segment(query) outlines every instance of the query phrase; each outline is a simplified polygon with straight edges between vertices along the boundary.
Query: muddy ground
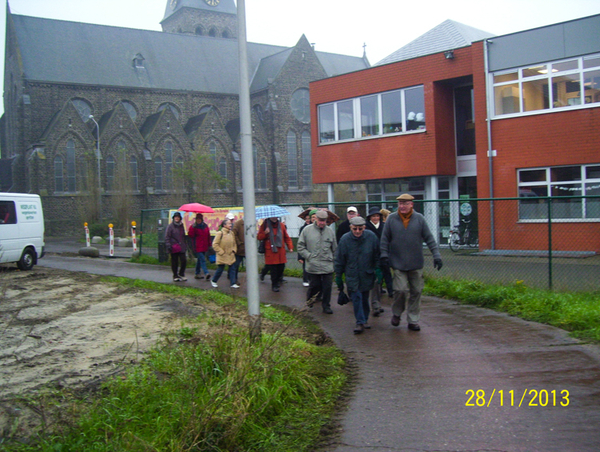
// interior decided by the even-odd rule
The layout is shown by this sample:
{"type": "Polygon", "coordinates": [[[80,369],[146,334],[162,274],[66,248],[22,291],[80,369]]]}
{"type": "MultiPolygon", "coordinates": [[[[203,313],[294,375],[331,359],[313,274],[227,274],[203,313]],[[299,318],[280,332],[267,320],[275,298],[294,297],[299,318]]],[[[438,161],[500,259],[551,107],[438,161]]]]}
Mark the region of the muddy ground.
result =
{"type": "MultiPolygon", "coordinates": [[[[18,423],[24,429],[36,423],[35,414],[22,398],[49,388],[95,388],[105,378],[122,370],[122,364],[139,361],[165,332],[181,327],[182,318],[188,316],[194,317],[207,310],[217,311],[216,304],[201,305],[197,300],[130,288],[104,282],[98,276],[39,267],[23,272],[13,267],[0,267],[0,439],[18,423]]],[[[244,321],[243,316],[238,316],[240,321],[244,321]]]]}

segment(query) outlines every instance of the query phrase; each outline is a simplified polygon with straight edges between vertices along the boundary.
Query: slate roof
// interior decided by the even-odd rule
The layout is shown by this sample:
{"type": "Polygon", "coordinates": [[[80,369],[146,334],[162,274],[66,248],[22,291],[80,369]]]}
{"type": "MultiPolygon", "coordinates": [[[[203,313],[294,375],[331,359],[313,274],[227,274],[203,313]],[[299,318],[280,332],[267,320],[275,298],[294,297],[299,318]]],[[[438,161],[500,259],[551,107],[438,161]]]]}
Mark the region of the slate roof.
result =
{"type": "Polygon", "coordinates": [[[375,64],[377,66],[410,59],[454,49],[469,46],[474,42],[495,36],[485,31],[474,28],[452,20],[448,19],[432,29],[391,54],[375,64]]]}
{"type": "MultiPolygon", "coordinates": [[[[28,80],[60,83],[192,91],[225,94],[238,94],[238,48],[236,40],[230,39],[186,35],[23,16],[13,14],[17,40],[22,59],[24,77],[28,80]],[[133,61],[138,54],[144,57],[144,68],[136,68],[133,61]]],[[[368,67],[362,58],[316,52],[328,75],[359,70],[368,67]]],[[[290,48],[264,44],[248,43],[249,74],[254,74],[263,59],[276,55],[290,48]]],[[[261,66],[259,86],[264,86],[264,80],[278,73],[277,68],[281,63],[275,56],[272,61],[265,61],[261,66]]]]}

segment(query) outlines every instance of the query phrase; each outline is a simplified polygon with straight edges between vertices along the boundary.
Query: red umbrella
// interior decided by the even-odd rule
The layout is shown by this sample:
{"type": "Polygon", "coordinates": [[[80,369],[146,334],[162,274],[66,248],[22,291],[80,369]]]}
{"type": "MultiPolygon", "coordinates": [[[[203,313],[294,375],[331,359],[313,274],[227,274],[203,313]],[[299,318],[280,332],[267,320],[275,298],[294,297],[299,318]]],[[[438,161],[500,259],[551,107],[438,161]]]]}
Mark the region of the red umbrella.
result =
{"type": "Polygon", "coordinates": [[[204,205],[199,203],[189,203],[183,205],[178,209],[179,211],[197,213],[214,213],[214,210],[209,206],[204,205]]]}

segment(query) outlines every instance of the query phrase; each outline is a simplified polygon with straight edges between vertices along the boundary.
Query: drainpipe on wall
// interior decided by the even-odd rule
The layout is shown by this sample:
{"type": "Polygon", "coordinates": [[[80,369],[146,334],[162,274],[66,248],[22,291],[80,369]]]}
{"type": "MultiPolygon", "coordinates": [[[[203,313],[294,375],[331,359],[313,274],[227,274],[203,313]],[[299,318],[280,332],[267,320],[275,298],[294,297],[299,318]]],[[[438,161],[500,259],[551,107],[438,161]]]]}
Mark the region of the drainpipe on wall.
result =
{"type": "MultiPolygon", "coordinates": [[[[493,174],[493,154],[492,147],[491,112],[492,98],[490,93],[489,80],[489,61],[488,57],[489,49],[489,45],[494,41],[486,39],[484,42],[484,65],[485,77],[486,99],[487,122],[488,162],[489,184],[489,198],[493,199],[494,195],[493,174]]],[[[495,248],[495,228],[494,205],[494,201],[490,200],[490,232],[491,240],[490,247],[493,251],[495,248]]]]}

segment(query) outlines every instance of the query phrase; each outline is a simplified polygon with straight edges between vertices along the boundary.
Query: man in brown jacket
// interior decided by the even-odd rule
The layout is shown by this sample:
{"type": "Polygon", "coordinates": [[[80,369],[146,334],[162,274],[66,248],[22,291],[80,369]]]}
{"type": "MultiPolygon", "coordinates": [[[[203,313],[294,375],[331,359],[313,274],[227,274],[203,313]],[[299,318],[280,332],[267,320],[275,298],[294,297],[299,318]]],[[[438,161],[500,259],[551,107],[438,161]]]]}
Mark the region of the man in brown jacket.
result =
{"type": "Polygon", "coordinates": [[[232,231],[234,235],[236,242],[237,247],[236,256],[236,261],[234,265],[234,272],[235,280],[231,283],[239,286],[239,280],[238,276],[239,268],[242,264],[245,256],[245,239],[244,222],[243,218],[239,218],[234,224],[232,231]]]}

